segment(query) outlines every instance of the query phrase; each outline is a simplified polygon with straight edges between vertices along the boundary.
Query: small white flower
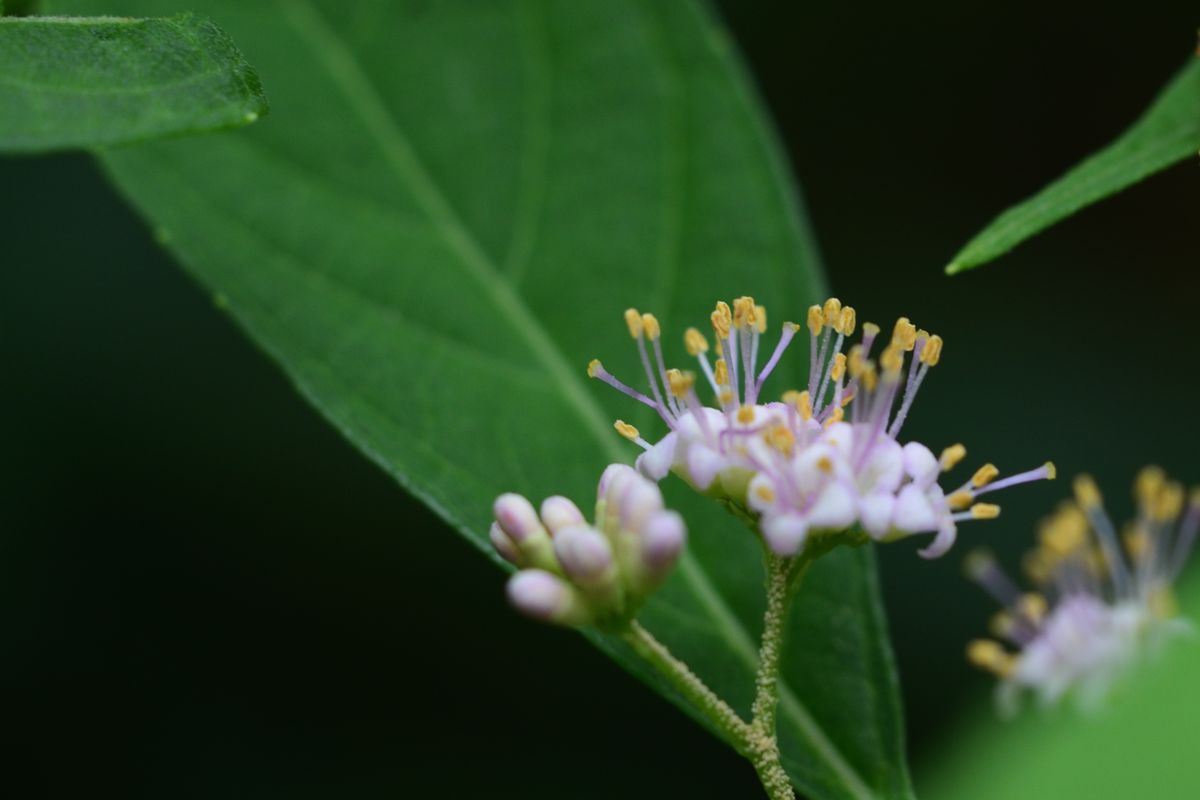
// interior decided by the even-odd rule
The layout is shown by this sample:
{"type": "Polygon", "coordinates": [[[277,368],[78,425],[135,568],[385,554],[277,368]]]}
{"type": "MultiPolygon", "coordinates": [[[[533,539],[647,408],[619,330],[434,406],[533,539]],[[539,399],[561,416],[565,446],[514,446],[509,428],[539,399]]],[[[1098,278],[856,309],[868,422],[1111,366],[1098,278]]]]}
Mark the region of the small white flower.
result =
{"type": "Polygon", "coordinates": [[[679,514],[664,508],[661,490],[631,467],[614,463],[605,470],[599,482],[594,525],[588,523],[573,502],[559,495],[545,499],[538,514],[527,499],[517,494],[502,494],[494,504],[495,521],[489,535],[498,553],[521,570],[509,580],[508,595],[511,603],[524,614],[543,621],[572,626],[591,624],[603,627],[627,622],[647,596],[665,580],[684,547],[687,531],[679,514]]]}
{"type": "Polygon", "coordinates": [[[708,340],[694,327],[686,332],[684,342],[715,398],[716,407],[703,405],[695,389],[695,374],[665,367],[658,319],[630,308],[624,313],[627,327],[638,348],[650,394],[636,390],[609,373],[597,359],[589,364],[588,374],[655,410],[670,431],[655,444],[645,440],[634,426],[617,420],[617,431],[643,448],[636,467],[655,482],[674,472],[699,491],[727,500],[757,515],[765,541],[777,555],[796,555],[811,535],[840,531],[859,525],[874,540],[887,541],[927,532],[936,536],[920,554],[928,558],[942,555],[955,541],[958,521],[996,517],[998,506],[974,502],[978,495],[1023,482],[1055,477],[1052,463],[997,482],[995,467],[986,464],[966,484],[947,494],[937,484],[938,475],[953,468],[966,453],[959,444],[945,450],[939,459],[921,443],[900,444],[896,439],[929,370],[940,361],[943,341],[901,318],[876,363],[870,356],[880,327],[864,323],[861,343],[841,352],[856,328],[856,311],[833,298],[808,310],[810,370],[806,390],[784,392],[781,402],[761,402],[761,390],[801,327],[785,322],[779,341],[761,371],[757,368],[760,343],[766,328],[766,309],[744,296],[729,306],[721,301],[710,315],[719,357],[710,362],[708,340]]]}
{"type": "Polygon", "coordinates": [[[1194,492],[1185,507],[1185,492],[1179,484],[1168,482],[1160,469],[1150,467],[1141,472],[1135,485],[1140,513],[1124,534],[1124,552],[1094,484],[1086,475],[1076,480],[1076,503],[1066,503],[1040,526],[1038,547],[1027,556],[1026,570],[1040,590],[1022,594],[989,554],[975,553],[967,561],[968,574],[1006,607],[993,619],[993,633],[1001,640],[977,639],[968,646],[968,660],[1000,677],[997,695],[1000,712],[1009,716],[1017,710],[1022,694],[1032,693],[1043,706],[1053,705],[1072,694],[1082,708],[1092,708],[1104,700],[1114,684],[1174,633],[1188,627],[1176,617],[1171,588],[1194,542],[1200,523],[1200,492],[1194,492]]]}

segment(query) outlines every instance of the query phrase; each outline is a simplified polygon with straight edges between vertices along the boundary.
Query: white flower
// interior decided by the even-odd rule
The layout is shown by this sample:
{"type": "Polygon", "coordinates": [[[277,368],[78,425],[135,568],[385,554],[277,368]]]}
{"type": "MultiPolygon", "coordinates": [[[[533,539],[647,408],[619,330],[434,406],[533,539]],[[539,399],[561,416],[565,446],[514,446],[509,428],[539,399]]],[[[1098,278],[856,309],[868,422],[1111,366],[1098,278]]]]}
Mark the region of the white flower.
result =
{"type": "Polygon", "coordinates": [[[1006,715],[1016,712],[1022,694],[1033,693],[1042,705],[1052,705],[1071,694],[1084,709],[1096,706],[1105,698],[1114,684],[1174,633],[1188,626],[1176,617],[1171,589],[1193,544],[1200,524],[1200,492],[1194,492],[1186,508],[1182,486],[1167,481],[1161,470],[1151,467],[1142,471],[1135,486],[1140,513],[1124,534],[1124,553],[1112,523],[1102,508],[1100,493],[1086,475],[1076,480],[1076,503],[1068,503],[1040,526],[1038,547],[1028,555],[1025,568],[1040,590],[1022,594],[987,553],[973,554],[968,560],[968,573],[1006,608],[993,619],[993,634],[1016,650],[1010,652],[1000,640],[975,640],[968,646],[968,659],[1000,677],[997,695],[999,709],[1006,715]]]}
{"type": "Polygon", "coordinates": [[[873,540],[888,541],[920,533],[936,534],[931,544],[919,552],[928,558],[943,554],[955,541],[958,521],[995,517],[999,507],[974,501],[978,495],[1018,483],[1055,476],[1052,463],[995,483],[996,469],[986,464],[965,484],[947,495],[936,482],[940,473],[954,467],[966,453],[959,444],[945,450],[939,458],[918,442],[902,446],[896,439],[929,370],[941,360],[942,339],[919,330],[903,317],[876,362],[869,358],[880,327],[864,323],[861,343],[841,352],[856,327],[856,311],[833,298],[808,310],[810,365],[807,389],[783,393],[782,402],[761,402],[761,389],[801,327],[788,321],[767,363],[758,370],[759,345],[766,328],[766,310],[746,296],[729,306],[721,301],[710,315],[719,358],[710,362],[708,340],[694,327],[686,332],[684,342],[715,398],[716,407],[703,405],[695,391],[695,374],[665,367],[658,319],[629,308],[624,317],[645,371],[650,396],[631,387],[610,374],[597,359],[589,364],[589,374],[655,410],[670,430],[658,443],[647,442],[636,428],[619,420],[616,429],[645,450],[637,461],[638,470],[656,482],[673,471],[698,490],[732,502],[756,515],[766,543],[779,555],[796,555],[811,534],[841,531],[859,525],[873,540]]]}

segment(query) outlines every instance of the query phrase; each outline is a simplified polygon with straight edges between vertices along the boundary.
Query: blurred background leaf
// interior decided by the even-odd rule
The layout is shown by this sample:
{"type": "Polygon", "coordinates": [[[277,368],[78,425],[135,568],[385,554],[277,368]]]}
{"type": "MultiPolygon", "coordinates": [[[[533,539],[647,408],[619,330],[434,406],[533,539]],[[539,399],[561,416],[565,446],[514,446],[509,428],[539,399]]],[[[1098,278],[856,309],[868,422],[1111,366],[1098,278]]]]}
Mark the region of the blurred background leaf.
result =
{"type": "Polygon", "coordinates": [[[947,273],[952,274],[981,265],[1004,254],[1024,240],[1084,208],[1188,157],[1195,158],[1200,150],[1200,60],[1194,57],[1178,72],[1141,118],[1109,146],[1094,154],[1030,198],[1004,212],[967,243],[946,268],[947,273]]]}
{"type": "Polygon", "coordinates": [[[104,146],[172,135],[239,126],[254,121],[268,109],[259,78],[225,33],[207,19],[186,14],[168,19],[65,18],[12,17],[0,19],[0,152],[28,153],[67,148],[104,146]]]}
{"type": "MultiPolygon", "coordinates": [[[[610,428],[616,415],[654,426],[649,413],[586,381],[584,366],[594,354],[634,381],[638,366],[620,315],[629,304],[655,311],[672,335],[667,350],[678,359],[684,326],[705,321],[715,299],[755,293],[780,316],[797,315],[818,298],[821,281],[815,251],[772,139],[721,32],[692,2],[373,3],[347,13],[342,3],[293,2],[269,7],[213,0],[187,4],[221,20],[246,46],[271,86],[277,115],[249,134],[149,146],[104,155],[105,165],[164,241],[285,369],[303,393],[365,453],[490,554],[486,536],[493,497],[509,489],[540,497],[561,492],[589,505],[602,466],[635,454],[610,428]]],[[[870,550],[837,554],[818,565],[796,614],[779,719],[787,765],[799,788],[813,797],[908,796],[900,706],[870,550]]],[[[673,579],[644,610],[642,621],[747,716],[753,690],[763,579],[757,544],[714,504],[675,487],[673,502],[686,507],[692,542],[673,579]]],[[[615,639],[592,635],[601,647],[673,700],[674,693],[615,639]]],[[[122,13],[161,12],[162,3],[124,3],[122,13]]],[[[99,12],[104,2],[62,3],[68,11],[99,12]]]]}
{"type": "MultiPolygon", "coordinates": [[[[962,733],[922,777],[922,797],[934,800],[969,797],[980,800],[1015,800],[1032,797],[1084,797],[1096,800],[1120,800],[1133,797],[1186,798],[1195,796],[1200,785],[1200,765],[1197,761],[1194,733],[1200,698],[1200,639],[1193,633],[1171,640],[1158,658],[1140,666],[1097,713],[1083,716],[1070,706],[1046,712],[1033,707],[1012,722],[1000,723],[990,709],[974,705],[964,716],[962,733]]],[[[1182,614],[1192,620],[1200,619],[1200,582],[1193,577],[1180,594],[1182,614]]]]}

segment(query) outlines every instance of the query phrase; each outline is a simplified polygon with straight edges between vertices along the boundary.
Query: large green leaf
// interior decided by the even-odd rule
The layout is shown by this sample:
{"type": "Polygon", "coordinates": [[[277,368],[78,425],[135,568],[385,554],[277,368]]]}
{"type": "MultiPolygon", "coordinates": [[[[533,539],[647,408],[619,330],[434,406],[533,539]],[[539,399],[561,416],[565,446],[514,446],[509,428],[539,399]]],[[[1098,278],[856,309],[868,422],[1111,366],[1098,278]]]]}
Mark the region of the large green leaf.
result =
{"type": "Polygon", "coordinates": [[[1035,195],[1004,212],[967,243],[945,269],[952,274],[978,266],[999,257],[1026,239],[1082,209],[1200,151],[1200,60],[1193,58],[1177,74],[1142,117],[1118,139],[1071,170],[1035,195]]]}
{"type": "MultiPolygon", "coordinates": [[[[350,440],[485,551],[491,499],[511,489],[538,497],[560,491],[588,504],[603,465],[634,455],[609,427],[613,416],[631,417],[632,407],[584,377],[588,358],[602,355],[610,368],[634,377],[636,358],[620,317],[629,304],[657,312],[668,331],[703,322],[715,299],[753,292],[779,317],[800,314],[819,294],[821,279],[813,246],[774,143],[723,32],[694,3],[605,0],[481,2],[382,2],[190,0],[237,36],[272,88],[274,115],[248,132],[108,153],[103,163],[176,255],[289,374],[300,389],[350,440]]],[[[794,619],[780,720],[788,766],[799,788],[813,797],[909,796],[897,689],[870,549],[838,553],[815,567],[794,619]]],[[[646,609],[644,623],[745,714],[750,707],[763,593],[762,565],[751,537],[717,508],[671,484],[668,495],[684,508],[692,530],[689,551],[671,581],[646,609]]],[[[616,641],[593,634],[595,643],[694,715],[692,710],[616,641]]],[[[95,11],[101,0],[61,2],[72,11],[95,11]]],[[[134,14],[161,3],[122,2],[134,14]]]]}
{"type": "Polygon", "coordinates": [[[187,14],[168,19],[80,18],[45,17],[0,18],[0,152],[18,153],[116,144],[166,135],[210,130],[247,124],[266,111],[267,103],[258,78],[226,34],[210,21],[187,14]]]}
{"type": "MultiPolygon", "coordinates": [[[[1195,798],[1200,774],[1195,755],[1195,726],[1200,707],[1200,640],[1194,635],[1173,639],[1160,655],[1135,673],[1097,714],[1081,715],[1068,706],[1045,714],[1032,710],[1013,722],[998,721],[990,709],[974,709],[922,780],[923,796],[951,800],[968,796],[974,800],[1039,800],[1043,798],[1088,798],[1092,800],[1123,800],[1136,797],[1195,798]]],[[[1200,621],[1200,575],[1194,575],[1181,594],[1181,605],[1188,619],[1200,621]]]]}

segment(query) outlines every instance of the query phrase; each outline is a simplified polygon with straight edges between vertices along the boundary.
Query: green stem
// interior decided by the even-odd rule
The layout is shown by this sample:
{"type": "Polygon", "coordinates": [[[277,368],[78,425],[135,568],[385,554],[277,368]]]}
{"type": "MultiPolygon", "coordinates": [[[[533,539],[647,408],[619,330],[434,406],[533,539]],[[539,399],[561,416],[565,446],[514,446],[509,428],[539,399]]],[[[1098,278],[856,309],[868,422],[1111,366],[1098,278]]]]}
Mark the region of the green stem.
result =
{"type": "Polygon", "coordinates": [[[629,626],[621,635],[637,654],[648,662],[706,717],[709,721],[740,753],[748,754],[750,744],[750,726],[726,703],[713,692],[685,663],[674,657],[666,647],[636,621],[632,621],[629,626]]]}
{"type": "Polygon", "coordinates": [[[756,692],[752,707],[753,717],[750,724],[751,742],[750,758],[763,786],[771,800],[791,800],[795,797],[791,782],[781,762],[776,725],[776,710],[779,702],[778,681],[787,613],[795,584],[807,565],[808,560],[783,558],[767,553],[767,603],[759,654],[759,666],[756,678],[756,692]]]}

